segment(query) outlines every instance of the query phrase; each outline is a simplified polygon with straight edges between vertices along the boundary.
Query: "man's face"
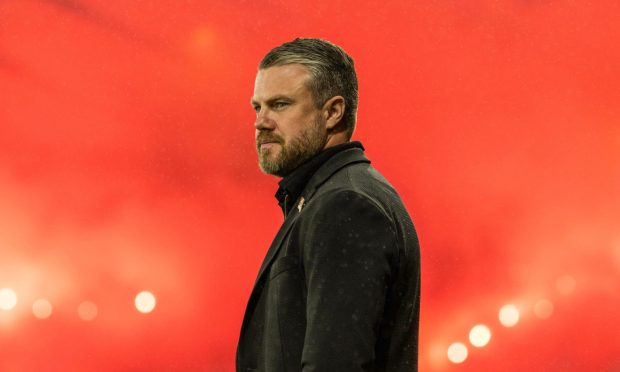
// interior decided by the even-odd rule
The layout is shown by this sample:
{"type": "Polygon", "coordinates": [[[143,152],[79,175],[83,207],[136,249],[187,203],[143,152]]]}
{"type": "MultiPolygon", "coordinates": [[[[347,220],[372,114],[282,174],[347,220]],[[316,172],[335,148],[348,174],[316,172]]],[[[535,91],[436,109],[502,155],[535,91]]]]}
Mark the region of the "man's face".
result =
{"type": "Polygon", "coordinates": [[[305,66],[298,64],[289,64],[259,70],[256,79],[252,104],[256,112],[256,143],[260,167],[263,172],[282,177],[286,176],[300,165],[311,158],[323,149],[327,142],[327,132],[325,126],[325,120],[320,116],[321,110],[317,109],[312,95],[306,84],[311,77],[305,66]]]}

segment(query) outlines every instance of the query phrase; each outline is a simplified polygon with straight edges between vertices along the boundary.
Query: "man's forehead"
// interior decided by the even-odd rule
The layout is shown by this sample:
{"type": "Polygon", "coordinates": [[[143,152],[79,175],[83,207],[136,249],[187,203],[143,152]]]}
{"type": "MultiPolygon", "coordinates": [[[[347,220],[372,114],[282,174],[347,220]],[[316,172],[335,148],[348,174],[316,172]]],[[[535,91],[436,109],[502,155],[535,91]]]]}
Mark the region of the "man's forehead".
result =
{"type": "Polygon", "coordinates": [[[310,73],[306,67],[300,64],[286,64],[288,65],[274,66],[259,70],[256,77],[255,83],[253,100],[264,99],[269,99],[269,96],[275,95],[301,93],[300,91],[307,90],[307,82],[310,77],[310,73]]]}

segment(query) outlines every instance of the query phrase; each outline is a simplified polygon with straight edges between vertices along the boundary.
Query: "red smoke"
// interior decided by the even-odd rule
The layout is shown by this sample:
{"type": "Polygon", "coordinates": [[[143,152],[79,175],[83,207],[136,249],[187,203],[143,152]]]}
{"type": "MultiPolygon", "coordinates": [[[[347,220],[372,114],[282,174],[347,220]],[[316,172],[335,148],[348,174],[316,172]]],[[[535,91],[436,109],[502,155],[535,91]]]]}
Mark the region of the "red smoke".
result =
{"type": "Polygon", "coordinates": [[[253,140],[253,113],[249,104],[257,62],[271,47],[299,36],[323,37],[343,46],[355,58],[360,82],[360,108],[355,139],[362,141],[373,164],[399,189],[421,237],[423,277],[420,361],[421,371],[618,370],[620,259],[620,28],[616,27],[620,8],[614,0],[591,3],[547,1],[411,2],[360,5],[355,2],[209,2],[36,1],[0,1],[0,288],[13,288],[19,299],[13,310],[0,310],[0,370],[233,371],[234,351],[245,304],[264,254],[282,219],[274,198],[277,179],[259,173],[253,140]],[[520,322],[513,328],[502,328],[496,315],[500,307],[511,302],[522,310],[520,322]],[[490,343],[480,350],[468,344],[469,329],[482,322],[493,332],[490,343]],[[134,296],[144,289],[158,297],[155,312],[140,315],[133,306],[134,296]],[[445,350],[456,340],[469,346],[469,358],[458,366],[448,361],[445,350]],[[49,319],[36,319],[31,310],[33,301],[45,297],[54,307],[49,319]],[[98,305],[98,317],[90,322],[79,319],[76,308],[86,299],[98,305]],[[550,319],[536,318],[533,305],[543,297],[555,304],[550,319]],[[574,290],[562,295],[556,280],[566,276],[574,279],[574,290]]]}

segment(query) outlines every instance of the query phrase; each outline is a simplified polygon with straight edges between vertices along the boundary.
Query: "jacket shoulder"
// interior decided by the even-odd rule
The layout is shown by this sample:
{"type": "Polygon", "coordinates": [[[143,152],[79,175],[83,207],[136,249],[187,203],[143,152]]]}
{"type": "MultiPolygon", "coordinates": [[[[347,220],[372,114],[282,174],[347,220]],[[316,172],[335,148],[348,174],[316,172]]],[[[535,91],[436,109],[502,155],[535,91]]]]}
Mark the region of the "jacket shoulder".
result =
{"type": "Polygon", "coordinates": [[[338,214],[352,211],[354,206],[375,209],[387,218],[391,220],[390,205],[400,199],[391,185],[372,167],[368,164],[364,163],[360,163],[347,166],[334,173],[331,177],[318,187],[306,205],[310,209],[316,211],[326,207],[332,208],[332,213],[338,214]]]}
{"type": "Polygon", "coordinates": [[[325,182],[319,186],[316,192],[315,198],[320,198],[333,193],[343,193],[358,194],[370,200],[377,205],[382,206],[390,199],[400,199],[396,191],[390,183],[376,170],[369,163],[359,163],[346,166],[335,173],[325,182]]]}

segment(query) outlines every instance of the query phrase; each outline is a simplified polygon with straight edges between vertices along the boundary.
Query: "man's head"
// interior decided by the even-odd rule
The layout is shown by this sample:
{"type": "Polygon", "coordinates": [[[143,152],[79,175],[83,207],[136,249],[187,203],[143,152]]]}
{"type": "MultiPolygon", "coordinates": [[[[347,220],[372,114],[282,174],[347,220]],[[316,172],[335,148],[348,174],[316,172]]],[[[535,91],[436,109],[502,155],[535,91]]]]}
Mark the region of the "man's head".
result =
{"type": "Polygon", "coordinates": [[[256,139],[260,167],[266,173],[283,177],[325,148],[350,140],[355,127],[358,89],[353,60],[339,47],[329,42],[318,39],[297,39],[274,48],[260,62],[256,80],[252,104],[257,113],[256,122],[256,139]]]}

